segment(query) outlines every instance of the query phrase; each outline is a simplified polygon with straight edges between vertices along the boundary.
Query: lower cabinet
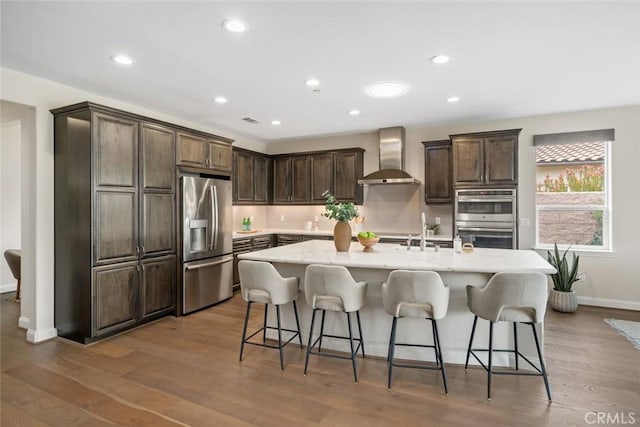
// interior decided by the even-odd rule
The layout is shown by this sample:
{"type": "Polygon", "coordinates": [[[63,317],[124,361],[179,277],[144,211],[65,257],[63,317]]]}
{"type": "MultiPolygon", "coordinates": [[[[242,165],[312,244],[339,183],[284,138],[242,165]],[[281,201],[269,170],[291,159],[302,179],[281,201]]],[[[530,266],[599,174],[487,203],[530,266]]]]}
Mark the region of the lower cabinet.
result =
{"type": "Polygon", "coordinates": [[[124,263],[93,268],[92,277],[91,338],[95,338],[124,330],[146,321],[174,312],[175,308],[175,278],[176,258],[174,254],[166,257],[151,258],[140,261],[124,263]]]}
{"type": "Polygon", "coordinates": [[[262,236],[257,236],[249,238],[233,239],[233,283],[234,291],[240,289],[240,281],[238,267],[239,260],[238,255],[264,249],[267,249],[273,246],[273,239],[272,235],[266,235],[262,236]]]}

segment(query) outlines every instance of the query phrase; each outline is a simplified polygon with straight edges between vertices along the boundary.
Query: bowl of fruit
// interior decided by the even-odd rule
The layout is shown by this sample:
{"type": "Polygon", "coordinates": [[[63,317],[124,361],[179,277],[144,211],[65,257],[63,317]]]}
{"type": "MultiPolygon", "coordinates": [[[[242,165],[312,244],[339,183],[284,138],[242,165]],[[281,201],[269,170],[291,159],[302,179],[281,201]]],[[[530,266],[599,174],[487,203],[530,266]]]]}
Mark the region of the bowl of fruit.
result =
{"type": "Polygon", "coordinates": [[[360,244],[364,247],[363,252],[373,252],[373,246],[379,241],[380,237],[375,234],[374,232],[370,231],[365,231],[358,233],[357,237],[360,244]]]}

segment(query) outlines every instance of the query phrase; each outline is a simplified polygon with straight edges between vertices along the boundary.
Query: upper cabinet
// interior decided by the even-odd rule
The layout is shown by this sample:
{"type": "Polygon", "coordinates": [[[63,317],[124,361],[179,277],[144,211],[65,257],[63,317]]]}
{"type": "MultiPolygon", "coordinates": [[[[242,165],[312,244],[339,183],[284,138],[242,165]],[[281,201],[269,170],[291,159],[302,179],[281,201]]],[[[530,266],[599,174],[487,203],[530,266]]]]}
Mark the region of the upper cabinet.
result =
{"type": "Polygon", "coordinates": [[[517,167],[518,153],[518,136],[521,129],[473,133],[469,134],[451,135],[451,139],[453,147],[453,179],[455,187],[496,186],[510,186],[517,185],[518,177],[517,167]]]}
{"type": "Polygon", "coordinates": [[[273,202],[277,204],[289,203],[294,204],[308,204],[310,201],[310,176],[309,172],[310,168],[310,157],[307,155],[292,155],[288,156],[276,156],[273,160],[273,202]]]}
{"type": "Polygon", "coordinates": [[[425,158],[425,204],[448,204],[453,202],[452,179],[452,167],[451,140],[440,140],[434,141],[423,142],[425,158]]]}
{"type": "Polygon", "coordinates": [[[242,149],[234,148],[233,153],[233,203],[238,205],[243,204],[264,204],[268,203],[269,174],[270,161],[268,157],[263,154],[242,149]]]}
{"type": "Polygon", "coordinates": [[[178,132],[177,137],[177,149],[176,161],[178,165],[191,167],[226,173],[232,173],[232,150],[230,141],[226,141],[221,139],[212,139],[202,135],[184,132],[178,132]]]}
{"type": "Polygon", "coordinates": [[[357,184],[357,180],[363,176],[363,156],[364,150],[359,148],[336,150],[273,156],[273,204],[324,204],[326,200],[323,194],[327,191],[335,195],[336,199],[341,202],[351,202],[362,205],[363,191],[361,186],[357,184]]]}

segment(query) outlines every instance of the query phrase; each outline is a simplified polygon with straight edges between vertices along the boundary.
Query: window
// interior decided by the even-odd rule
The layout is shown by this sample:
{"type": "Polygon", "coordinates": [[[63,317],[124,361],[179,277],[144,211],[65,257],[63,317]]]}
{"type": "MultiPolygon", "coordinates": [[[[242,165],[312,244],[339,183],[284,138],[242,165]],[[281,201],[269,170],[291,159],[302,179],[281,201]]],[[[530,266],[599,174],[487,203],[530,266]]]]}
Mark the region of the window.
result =
{"type": "Polygon", "coordinates": [[[555,242],[560,247],[569,247],[578,250],[611,250],[611,204],[610,155],[611,143],[614,139],[614,129],[533,136],[536,153],[536,248],[551,248],[555,242]]]}

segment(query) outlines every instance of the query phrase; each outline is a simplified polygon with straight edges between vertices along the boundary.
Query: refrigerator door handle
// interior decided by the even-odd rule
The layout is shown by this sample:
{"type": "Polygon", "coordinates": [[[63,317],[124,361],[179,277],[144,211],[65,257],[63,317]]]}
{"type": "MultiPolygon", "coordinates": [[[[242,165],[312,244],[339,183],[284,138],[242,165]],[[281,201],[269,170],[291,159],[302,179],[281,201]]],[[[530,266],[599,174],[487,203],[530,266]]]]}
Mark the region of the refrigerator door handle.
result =
{"type": "Polygon", "coordinates": [[[208,263],[204,263],[193,265],[185,265],[185,270],[189,271],[207,267],[209,267],[222,264],[233,261],[233,257],[229,257],[231,258],[227,258],[217,261],[208,263]]]}
{"type": "Polygon", "coordinates": [[[212,219],[212,234],[211,239],[210,250],[213,250],[217,248],[217,244],[219,231],[219,217],[218,204],[217,189],[215,185],[210,186],[211,192],[211,197],[212,219]]]}

